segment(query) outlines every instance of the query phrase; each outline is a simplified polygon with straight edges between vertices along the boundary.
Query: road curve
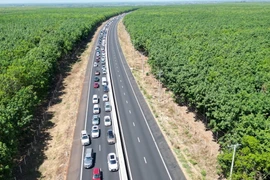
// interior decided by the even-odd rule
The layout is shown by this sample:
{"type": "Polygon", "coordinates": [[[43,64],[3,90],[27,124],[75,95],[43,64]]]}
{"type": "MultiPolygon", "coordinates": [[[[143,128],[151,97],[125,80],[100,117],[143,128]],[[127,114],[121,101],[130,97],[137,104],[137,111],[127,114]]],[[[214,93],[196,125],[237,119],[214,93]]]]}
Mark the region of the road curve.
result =
{"type": "MultiPolygon", "coordinates": [[[[120,19],[118,16],[111,24],[108,28],[107,45],[106,51],[111,74],[111,82],[116,108],[121,135],[127,168],[130,180],[148,179],[163,180],[186,180],[165,140],[145,100],[138,87],[124,57],[117,36],[117,25],[120,19]]],[[[81,180],[92,179],[92,169],[84,169],[82,166],[85,148],[81,146],[80,139],[80,130],[85,129],[91,134],[92,120],[92,107],[93,109],[92,98],[93,94],[97,94],[101,98],[103,94],[103,88],[93,88],[93,84],[94,70],[100,70],[100,66],[94,68],[93,63],[96,58],[94,49],[98,42],[95,42],[87,69],[80,105],[78,116],[78,120],[75,129],[74,137],[67,176],[67,180],[81,180]]],[[[104,126],[103,119],[104,115],[110,115],[110,113],[104,112],[104,104],[101,99],[100,103],[101,111],[100,115],[101,119],[100,125],[101,133],[100,137],[96,139],[91,139],[91,145],[87,147],[93,147],[95,156],[94,167],[98,167],[102,169],[103,175],[103,180],[109,179],[112,180],[119,180],[121,176],[120,171],[116,172],[112,172],[108,171],[107,159],[107,154],[111,152],[117,152],[114,145],[108,145],[106,139],[106,132],[108,128],[104,126]]],[[[100,74],[100,79],[105,75],[100,74]]]]}
{"type": "Polygon", "coordinates": [[[117,25],[119,21],[119,18],[111,24],[108,34],[108,54],[114,91],[114,96],[116,100],[116,106],[119,122],[120,120],[122,136],[124,140],[127,164],[129,165],[130,180],[146,179],[164,180],[169,180],[173,179],[178,180],[185,180],[186,178],[178,165],[155,120],[138,87],[123,55],[117,36],[117,25]]]}

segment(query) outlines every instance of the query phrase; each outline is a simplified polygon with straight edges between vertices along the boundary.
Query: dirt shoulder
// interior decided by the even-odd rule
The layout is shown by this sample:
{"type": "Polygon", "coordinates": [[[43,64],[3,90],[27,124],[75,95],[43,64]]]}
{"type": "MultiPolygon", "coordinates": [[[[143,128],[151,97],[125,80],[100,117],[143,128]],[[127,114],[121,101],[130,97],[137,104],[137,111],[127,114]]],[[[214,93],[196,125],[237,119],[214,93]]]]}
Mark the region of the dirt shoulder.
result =
{"type": "Polygon", "coordinates": [[[188,110],[188,107],[184,106],[180,106],[173,101],[173,94],[165,88],[160,88],[159,83],[151,73],[150,67],[147,63],[147,58],[134,49],[131,42],[130,37],[121,21],[118,26],[118,36],[124,54],[135,78],[149,106],[155,117],[156,121],[160,128],[167,142],[171,148],[181,168],[186,175],[187,179],[192,179],[196,180],[201,179],[218,179],[216,167],[217,167],[217,158],[219,147],[219,145],[214,141],[212,131],[207,131],[203,123],[194,117],[197,116],[188,110]]]}
{"type": "MultiPolygon", "coordinates": [[[[134,76],[146,99],[154,115],[161,130],[169,145],[172,149],[181,167],[186,174],[188,179],[217,179],[216,167],[217,163],[216,159],[219,147],[217,143],[213,142],[212,133],[205,130],[204,124],[195,120],[195,114],[188,111],[187,107],[179,106],[173,102],[172,93],[163,88],[160,93],[160,101],[158,102],[159,90],[159,85],[157,80],[150,74],[150,68],[147,63],[147,57],[142,56],[139,52],[135,51],[131,43],[129,36],[122,23],[119,23],[118,31],[121,45],[125,56],[129,65],[132,69],[134,76]],[[144,62],[144,70],[142,74],[142,62],[144,62]]],[[[63,86],[62,95],[60,96],[61,102],[50,107],[48,111],[54,115],[51,120],[55,126],[47,130],[51,137],[47,142],[47,147],[44,152],[46,158],[37,170],[41,173],[40,179],[54,180],[66,179],[66,176],[74,131],[76,124],[78,109],[87,65],[93,44],[92,40],[87,46],[86,51],[80,56],[80,61],[74,64],[68,76],[63,79],[63,86]]],[[[93,37],[96,38],[98,34],[98,30],[93,37]]]]}
{"type": "Polygon", "coordinates": [[[61,94],[58,98],[62,101],[59,103],[50,106],[47,113],[53,114],[53,116],[50,120],[54,125],[53,127],[47,130],[47,132],[51,138],[47,142],[47,147],[44,151],[45,159],[38,169],[41,175],[39,179],[54,180],[61,180],[66,178],[73,139],[74,131],[76,124],[77,117],[79,109],[80,100],[86,72],[87,66],[90,56],[94,41],[98,37],[98,33],[101,28],[101,26],[94,35],[91,41],[87,45],[85,50],[79,58],[79,61],[74,64],[71,69],[68,76],[64,78],[62,83],[63,87],[61,94]]]}

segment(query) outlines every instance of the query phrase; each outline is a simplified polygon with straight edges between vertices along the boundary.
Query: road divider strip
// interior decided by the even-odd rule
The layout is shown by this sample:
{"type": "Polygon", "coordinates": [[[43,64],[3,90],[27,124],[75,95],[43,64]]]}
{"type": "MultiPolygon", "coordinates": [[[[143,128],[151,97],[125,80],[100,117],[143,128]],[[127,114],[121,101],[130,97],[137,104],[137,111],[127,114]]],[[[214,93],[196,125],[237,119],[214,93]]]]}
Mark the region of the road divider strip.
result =
{"type": "MultiPolygon", "coordinates": [[[[115,149],[116,147],[116,154],[118,155],[119,165],[119,174],[120,180],[128,180],[126,167],[125,165],[125,161],[122,146],[122,142],[120,138],[120,135],[117,116],[116,114],[115,101],[112,90],[113,91],[109,65],[108,54],[108,39],[109,29],[110,28],[106,27],[107,29],[105,45],[106,66],[107,72],[106,74],[108,82],[109,90],[109,99],[111,99],[111,103],[112,111],[111,109],[112,123],[113,127],[116,138],[115,149]]],[[[110,24],[109,27],[111,26],[110,24]]]]}

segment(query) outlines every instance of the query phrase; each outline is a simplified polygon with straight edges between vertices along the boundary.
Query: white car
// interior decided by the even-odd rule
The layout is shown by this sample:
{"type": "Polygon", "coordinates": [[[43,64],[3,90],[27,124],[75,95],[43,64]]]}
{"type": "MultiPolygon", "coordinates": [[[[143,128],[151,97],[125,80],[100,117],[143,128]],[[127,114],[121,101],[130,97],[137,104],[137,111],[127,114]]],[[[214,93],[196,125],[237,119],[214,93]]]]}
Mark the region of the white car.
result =
{"type": "Polygon", "coordinates": [[[88,134],[86,130],[82,130],[81,133],[81,141],[82,145],[89,145],[90,144],[90,140],[88,134]]]}
{"type": "Polygon", "coordinates": [[[103,94],[103,101],[105,102],[109,100],[109,98],[107,94],[103,94]]]}
{"type": "Polygon", "coordinates": [[[106,69],[104,69],[103,71],[102,69],[102,74],[106,74],[106,69]]]}
{"type": "Polygon", "coordinates": [[[94,104],[98,104],[99,103],[99,99],[97,95],[95,94],[94,94],[92,99],[93,103],[94,104]]]}
{"type": "Polygon", "coordinates": [[[97,62],[94,62],[94,67],[97,67],[98,66],[97,62]]]}
{"type": "Polygon", "coordinates": [[[104,62],[105,62],[105,56],[102,56],[101,61],[104,62]]]}
{"type": "Polygon", "coordinates": [[[99,114],[100,112],[100,108],[98,104],[94,104],[93,109],[93,114],[99,114]]]}
{"type": "Polygon", "coordinates": [[[109,153],[107,157],[108,165],[109,172],[110,171],[117,171],[119,167],[117,158],[115,153],[109,153]]]}
{"type": "Polygon", "coordinates": [[[104,116],[104,125],[107,126],[111,126],[112,122],[110,116],[104,116]]]}
{"type": "Polygon", "coordinates": [[[93,125],[95,126],[92,126],[92,129],[91,134],[92,138],[98,138],[100,135],[100,131],[98,126],[97,125],[93,125]]]}

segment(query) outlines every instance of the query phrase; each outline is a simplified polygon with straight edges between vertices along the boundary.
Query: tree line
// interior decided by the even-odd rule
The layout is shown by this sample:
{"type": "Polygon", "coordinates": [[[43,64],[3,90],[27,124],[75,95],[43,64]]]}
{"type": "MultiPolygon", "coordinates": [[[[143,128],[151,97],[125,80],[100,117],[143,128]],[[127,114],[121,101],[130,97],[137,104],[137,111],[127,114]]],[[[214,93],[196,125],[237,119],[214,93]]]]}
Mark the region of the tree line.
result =
{"type": "Polygon", "coordinates": [[[24,135],[29,131],[34,118],[33,117],[34,113],[47,96],[49,88],[60,67],[58,61],[67,54],[81,41],[93,33],[100,24],[111,17],[132,9],[128,7],[111,7],[95,8],[91,7],[77,8],[64,8],[32,7],[15,7],[11,8],[0,8],[0,23],[1,21],[0,34],[0,179],[7,179],[10,177],[15,158],[18,156],[18,152],[22,146],[24,135]]]}
{"type": "Polygon", "coordinates": [[[142,8],[127,15],[124,19],[124,23],[136,48],[148,55],[153,74],[158,78],[158,72],[162,70],[161,82],[173,92],[177,102],[183,102],[196,109],[196,111],[206,117],[208,126],[218,137],[218,142],[221,146],[221,152],[218,158],[220,166],[220,176],[229,176],[233,150],[227,146],[237,143],[241,144],[237,149],[234,170],[232,179],[270,179],[270,98],[269,94],[270,82],[270,12],[270,4],[264,3],[236,3],[230,4],[186,5],[179,6],[149,7],[142,8]]]}

